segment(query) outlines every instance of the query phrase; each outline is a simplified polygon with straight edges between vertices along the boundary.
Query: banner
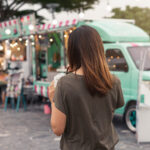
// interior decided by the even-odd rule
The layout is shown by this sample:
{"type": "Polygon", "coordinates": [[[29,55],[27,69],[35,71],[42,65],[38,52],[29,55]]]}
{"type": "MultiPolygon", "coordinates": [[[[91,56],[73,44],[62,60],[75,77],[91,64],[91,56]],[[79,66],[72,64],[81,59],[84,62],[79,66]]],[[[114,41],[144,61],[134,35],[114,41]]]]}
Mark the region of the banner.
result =
{"type": "Polygon", "coordinates": [[[3,22],[0,23],[0,40],[2,40],[6,39],[19,37],[21,35],[21,31],[19,21],[18,19],[15,19],[11,20],[3,22]]]}

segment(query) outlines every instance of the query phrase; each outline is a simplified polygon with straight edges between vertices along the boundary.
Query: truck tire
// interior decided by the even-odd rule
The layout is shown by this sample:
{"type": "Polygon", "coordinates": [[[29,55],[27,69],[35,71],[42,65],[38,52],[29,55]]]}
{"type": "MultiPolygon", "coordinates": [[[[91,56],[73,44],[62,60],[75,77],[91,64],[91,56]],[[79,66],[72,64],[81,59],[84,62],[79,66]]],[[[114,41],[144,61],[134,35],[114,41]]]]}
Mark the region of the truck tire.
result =
{"type": "Polygon", "coordinates": [[[136,105],[130,105],[127,109],[125,113],[125,116],[124,117],[126,125],[129,130],[133,132],[136,132],[136,105]]]}

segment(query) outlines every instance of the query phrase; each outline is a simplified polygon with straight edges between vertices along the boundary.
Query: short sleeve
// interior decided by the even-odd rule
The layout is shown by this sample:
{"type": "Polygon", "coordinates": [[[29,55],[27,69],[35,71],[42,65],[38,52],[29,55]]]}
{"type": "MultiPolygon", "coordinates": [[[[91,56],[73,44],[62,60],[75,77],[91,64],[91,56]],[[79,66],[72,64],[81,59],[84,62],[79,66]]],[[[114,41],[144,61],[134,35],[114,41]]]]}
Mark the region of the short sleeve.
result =
{"type": "Polygon", "coordinates": [[[60,79],[57,84],[55,91],[54,98],[53,100],[55,104],[55,107],[62,112],[67,115],[67,109],[65,101],[65,97],[63,91],[63,87],[62,89],[63,86],[61,80],[62,79],[60,79]]]}
{"type": "Polygon", "coordinates": [[[123,92],[122,91],[120,80],[118,78],[117,87],[117,102],[116,109],[122,107],[124,104],[123,92]]]}

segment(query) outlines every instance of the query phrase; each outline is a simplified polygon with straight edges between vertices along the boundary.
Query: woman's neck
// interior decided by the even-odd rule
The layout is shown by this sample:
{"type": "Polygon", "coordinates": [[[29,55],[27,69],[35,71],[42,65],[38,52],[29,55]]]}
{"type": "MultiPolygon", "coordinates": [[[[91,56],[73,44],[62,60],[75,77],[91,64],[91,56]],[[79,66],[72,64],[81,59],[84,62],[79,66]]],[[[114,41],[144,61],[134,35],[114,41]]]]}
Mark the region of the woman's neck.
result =
{"type": "Polygon", "coordinates": [[[79,68],[79,69],[72,73],[76,73],[78,75],[84,75],[82,67],[79,68]]]}

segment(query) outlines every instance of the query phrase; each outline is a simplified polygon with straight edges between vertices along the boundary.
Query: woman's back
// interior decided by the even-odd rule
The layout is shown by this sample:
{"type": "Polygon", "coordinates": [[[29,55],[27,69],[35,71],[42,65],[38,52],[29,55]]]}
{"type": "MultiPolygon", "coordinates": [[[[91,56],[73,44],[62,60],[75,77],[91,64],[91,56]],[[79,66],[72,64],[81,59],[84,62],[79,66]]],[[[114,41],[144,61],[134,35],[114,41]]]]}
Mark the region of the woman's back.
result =
{"type": "Polygon", "coordinates": [[[61,147],[62,150],[112,150],[115,145],[118,141],[118,137],[114,128],[112,124],[113,113],[115,109],[122,106],[124,102],[121,89],[120,82],[117,78],[113,76],[113,88],[108,91],[105,95],[101,95],[95,94],[93,97],[90,93],[88,89],[83,75],[75,75],[73,72],[63,77],[59,81],[55,93],[54,101],[56,108],[57,108],[66,115],[67,120],[66,122],[66,126],[63,136],[62,134],[61,147]]]}

